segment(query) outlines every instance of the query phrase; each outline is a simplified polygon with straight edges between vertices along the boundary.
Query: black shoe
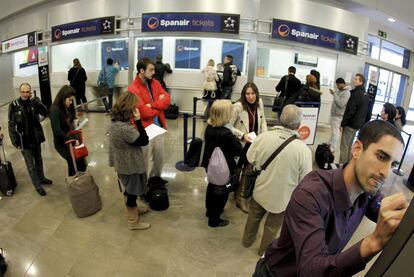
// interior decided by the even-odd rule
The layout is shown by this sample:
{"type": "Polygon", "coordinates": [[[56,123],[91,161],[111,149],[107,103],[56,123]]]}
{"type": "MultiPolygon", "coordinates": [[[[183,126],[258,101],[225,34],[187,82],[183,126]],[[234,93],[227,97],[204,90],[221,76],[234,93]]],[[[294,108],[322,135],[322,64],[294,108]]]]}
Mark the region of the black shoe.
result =
{"type": "Polygon", "coordinates": [[[43,188],[39,188],[35,190],[40,194],[38,195],[45,196],[47,193],[46,192],[43,188]]]}
{"type": "Polygon", "coordinates": [[[216,227],[222,227],[226,226],[230,223],[229,220],[223,219],[219,219],[221,220],[217,223],[219,224],[214,224],[214,225],[209,223],[208,225],[211,227],[215,228],[216,227]]]}
{"type": "Polygon", "coordinates": [[[53,183],[52,180],[45,178],[42,180],[41,179],[41,184],[49,185],[53,183]]]}

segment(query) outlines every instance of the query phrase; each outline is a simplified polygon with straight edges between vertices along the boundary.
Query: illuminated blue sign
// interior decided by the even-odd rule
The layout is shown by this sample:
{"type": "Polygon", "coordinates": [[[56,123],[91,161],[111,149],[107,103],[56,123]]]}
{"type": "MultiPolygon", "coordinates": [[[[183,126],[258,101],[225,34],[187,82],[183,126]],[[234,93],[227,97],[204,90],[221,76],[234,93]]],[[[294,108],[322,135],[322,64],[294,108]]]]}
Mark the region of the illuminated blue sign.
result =
{"type": "Polygon", "coordinates": [[[273,19],[272,30],[272,38],[297,42],[328,48],[356,55],[358,47],[358,37],[327,29],[305,24],[283,20],[273,19]]]}
{"type": "Polygon", "coordinates": [[[55,26],[52,27],[51,36],[52,34],[52,42],[72,39],[84,37],[110,34],[114,34],[115,26],[115,17],[113,16],[111,17],[106,17],[89,20],[76,22],[55,26]]]}
{"type": "Polygon", "coordinates": [[[240,16],[241,15],[231,14],[199,13],[147,13],[142,15],[142,32],[207,32],[239,34],[240,16]]]}

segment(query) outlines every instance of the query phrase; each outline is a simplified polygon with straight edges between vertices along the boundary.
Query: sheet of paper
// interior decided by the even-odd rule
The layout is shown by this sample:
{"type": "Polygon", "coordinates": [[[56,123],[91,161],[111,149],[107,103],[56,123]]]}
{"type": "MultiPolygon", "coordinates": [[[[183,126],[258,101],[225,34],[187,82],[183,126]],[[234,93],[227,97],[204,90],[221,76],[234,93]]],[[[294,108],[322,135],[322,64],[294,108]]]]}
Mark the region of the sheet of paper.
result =
{"type": "Polygon", "coordinates": [[[252,132],[248,133],[248,136],[251,138],[252,142],[254,141],[257,136],[255,132],[252,132]]]}
{"type": "Polygon", "coordinates": [[[167,132],[165,129],[160,127],[155,124],[151,124],[145,128],[147,134],[150,140],[154,138],[167,132]]]}

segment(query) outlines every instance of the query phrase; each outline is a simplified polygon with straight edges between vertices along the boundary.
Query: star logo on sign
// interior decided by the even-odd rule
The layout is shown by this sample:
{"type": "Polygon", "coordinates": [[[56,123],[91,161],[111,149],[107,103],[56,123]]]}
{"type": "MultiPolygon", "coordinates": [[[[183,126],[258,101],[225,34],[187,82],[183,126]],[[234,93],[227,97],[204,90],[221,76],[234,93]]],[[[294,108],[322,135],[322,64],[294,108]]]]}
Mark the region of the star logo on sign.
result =
{"type": "Polygon", "coordinates": [[[41,74],[43,75],[47,74],[47,70],[46,67],[43,67],[41,70],[41,74]]]}
{"type": "Polygon", "coordinates": [[[102,24],[102,25],[105,31],[106,30],[110,30],[111,26],[111,20],[110,22],[107,18],[102,24]]]}
{"type": "Polygon", "coordinates": [[[224,20],[225,27],[228,28],[234,28],[234,27],[236,20],[230,17],[228,17],[228,18],[224,20]]]}
{"type": "Polygon", "coordinates": [[[354,46],[355,42],[351,39],[353,38],[348,38],[350,39],[346,40],[346,44],[347,48],[354,48],[354,46]]]}
{"type": "Polygon", "coordinates": [[[33,38],[34,40],[33,36],[29,36],[28,38],[29,42],[33,42],[33,38]]]}

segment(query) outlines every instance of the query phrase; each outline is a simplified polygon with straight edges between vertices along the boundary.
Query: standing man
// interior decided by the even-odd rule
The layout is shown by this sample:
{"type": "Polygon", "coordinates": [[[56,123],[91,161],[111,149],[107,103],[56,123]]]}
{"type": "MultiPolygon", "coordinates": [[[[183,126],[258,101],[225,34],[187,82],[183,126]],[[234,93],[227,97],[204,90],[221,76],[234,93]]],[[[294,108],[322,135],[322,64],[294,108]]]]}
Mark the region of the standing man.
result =
{"type": "Polygon", "coordinates": [[[238,78],[236,77],[241,75],[240,70],[232,63],[233,61],[233,56],[231,55],[226,55],[224,59],[223,79],[221,84],[222,88],[222,95],[219,97],[222,99],[230,99],[231,101],[232,90],[233,92],[233,87],[237,79],[238,78]]]}
{"type": "Polygon", "coordinates": [[[301,139],[297,131],[301,123],[302,114],[298,107],[294,105],[287,105],[283,110],[281,117],[281,126],[277,126],[274,130],[263,133],[256,138],[251,145],[247,153],[247,158],[249,162],[259,169],[280,145],[293,136],[297,138],[287,145],[269,165],[257,178],[251,201],[242,241],[244,247],[250,247],[255,240],[261,221],[266,214],[268,214],[264,227],[263,236],[260,244],[259,255],[262,255],[265,249],[275,237],[282,224],[284,212],[289,201],[293,191],[306,174],[312,170],[312,158],[311,151],[301,139]]]}
{"type": "MultiPolygon", "coordinates": [[[[142,58],[136,65],[138,74],[133,82],[129,85],[128,90],[139,97],[138,106],[139,112],[140,110],[141,121],[144,127],[155,124],[162,128],[166,129],[166,122],[164,112],[170,105],[170,97],[166,91],[162,87],[159,81],[154,79],[153,78],[155,71],[155,64],[148,58],[142,58]]],[[[142,147],[146,163],[146,167],[148,179],[148,183],[155,182],[167,183],[167,181],[161,179],[161,174],[164,163],[164,135],[160,135],[150,140],[147,146],[142,147]]]]}
{"type": "Polygon", "coordinates": [[[333,95],[333,99],[331,109],[331,136],[329,144],[332,152],[335,152],[338,143],[340,132],[340,127],[347,103],[350,97],[350,93],[351,87],[344,82],[346,81],[342,78],[338,78],[336,81],[337,91],[330,89],[330,93],[333,95]]]}
{"type": "Polygon", "coordinates": [[[22,152],[25,162],[33,184],[37,192],[42,196],[46,196],[46,191],[44,190],[42,185],[47,184],[52,184],[52,181],[48,179],[44,176],[43,163],[41,153],[41,143],[45,141],[45,138],[42,127],[39,120],[39,115],[47,116],[47,108],[43,104],[39,98],[35,96],[31,98],[32,95],[30,83],[22,83],[19,88],[20,93],[20,97],[12,102],[9,107],[8,115],[9,133],[12,144],[22,152]]]}
{"type": "Polygon", "coordinates": [[[381,120],[375,120],[364,125],[360,131],[352,149],[352,159],[344,167],[333,170],[316,170],[307,175],[293,193],[290,201],[286,210],[280,237],[273,241],[257,264],[253,277],[262,276],[351,276],[364,269],[368,261],[383,249],[394,233],[406,211],[408,204],[402,192],[385,198],[380,190],[391,170],[398,162],[402,154],[404,147],[403,139],[397,129],[389,123],[381,120]],[[373,232],[346,250],[342,251],[358,227],[364,216],[375,222],[376,226],[373,232]]]}
{"type": "Polygon", "coordinates": [[[107,86],[108,90],[108,100],[109,102],[110,103],[106,104],[106,99],[103,100],[106,108],[107,116],[111,112],[113,103],[114,82],[115,80],[116,75],[119,73],[120,69],[118,63],[115,63],[115,67],[113,64],[114,64],[113,59],[109,58],[108,57],[106,66],[103,67],[100,72],[98,78],[98,85],[103,86],[107,86]]]}
{"type": "Polygon", "coordinates": [[[164,76],[165,72],[169,73],[170,74],[173,72],[169,64],[168,63],[164,64],[162,61],[162,56],[163,55],[159,54],[156,56],[155,71],[155,77],[160,83],[164,90],[167,91],[166,85],[164,81],[164,76]]]}
{"type": "Polygon", "coordinates": [[[346,107],[341,124],[342,130],[342,135],[340,149],[340,156],[339,163],[343,164],[347,162],[351,159],[351,154],[352,144],[356,133],[363,125],[365,123],[369,105],[369,97],[364,88],[365,79],[364,75],[360,74],[356,74],[353,80],[354,86],[355,86],[353,90],[351,90],[351,95],[347,104],[346,107]]]}
{"type": "Polygon", "coordinates": [[[290,66],[288,69],[288,74],[282,77],[282,78],[279,82],[275,88],[277,92],[280,92],[280,96],[285,98],[285,100],[289,99],[291,96],[301,88],[301,81],[295,76],[296,72],[296,68],[294,66],[290,66]]]}

